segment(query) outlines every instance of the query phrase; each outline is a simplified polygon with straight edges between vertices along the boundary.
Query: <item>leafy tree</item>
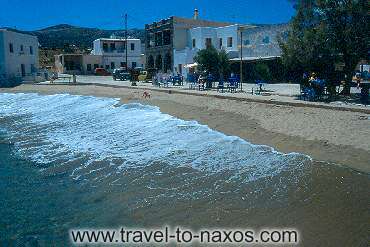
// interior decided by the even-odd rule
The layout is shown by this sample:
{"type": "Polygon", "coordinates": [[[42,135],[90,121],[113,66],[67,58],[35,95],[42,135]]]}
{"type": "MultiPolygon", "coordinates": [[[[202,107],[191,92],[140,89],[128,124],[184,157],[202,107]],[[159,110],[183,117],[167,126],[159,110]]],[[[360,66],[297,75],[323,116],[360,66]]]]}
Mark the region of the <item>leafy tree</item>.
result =
{"type": "Polygon", "coordinates": [[[223,48],[218,54],[219,58],[219,62],[218,67],[220,72],[220,76],[222,76],[224,78],[230,74],[230,62],[226,52],[223,48]]]}
{"type": "Polygon", "coordinates": [[[203,49],[199,51],[198,52],[194,58],[194,61],[198,63],[198,69],[202,71],[206,71],[214,75],[218,75],[218,70],[219,58],[218,51],[212,46],[211,46],[206,49],[203,49]]]}
{"type": "Polygon", "coordinates": [[[264,63],[257,63],[255,67],[256,75],[258,79],[267,80],[271,80],[272,76],[268,65],[264,63]]]}
{"type": "Polygon", "coordinates": [[[230,70],[230,65],[229,60],[225,51],[223,50],[222,49],[219,53],[213,46],[211,46],[207,48],[199,51],[198,52],[194,58],[194,61],[198,63],[198,69],[202,71],[206,71],[210,73],[214,76],[216,77],[220,76],[224,76],[228,74],[230,70]]]}
{"type": "Polygon", "coordinates": [[[335,63],[344,63],[344,72],[346,76],[346,83],[343,92],[348,95],[353,72],[360,60],[368,57],[369,47],[369,16],[368,12],[369,6],[368,0],[291,0],[294,4],[297,13],[291,22],[291,29],[286,41],[279,41],[283,52],[282,59],[287,68],[301,75],[305,71],[313,71],[318,72],[320,76],[328,80],[334,80],[335,63]]]}

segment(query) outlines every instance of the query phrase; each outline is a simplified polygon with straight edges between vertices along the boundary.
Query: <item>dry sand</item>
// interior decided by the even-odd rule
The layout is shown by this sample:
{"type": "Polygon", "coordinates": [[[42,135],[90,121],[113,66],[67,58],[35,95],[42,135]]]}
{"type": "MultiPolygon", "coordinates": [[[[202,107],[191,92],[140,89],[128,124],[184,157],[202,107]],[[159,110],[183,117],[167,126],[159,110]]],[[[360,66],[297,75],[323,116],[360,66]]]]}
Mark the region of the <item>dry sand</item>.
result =
{"type": "Polygon", "coordinates": [[[134,101],[157,106],[164,112],[182,119],[195,120],[212,128],[230,135],[238,136],[255,144],[263,144],[271,146],[281,152],[298,152],[310,155],[313,159],[343,165],[362,172],[370,173],[370,115],[364,113],[307,107],[285,106],[269,104],[239,101],[227,99],[180,94],[171,94],[163,92],[151,91],[151,99],[144,99],[142,95],[144,90],[138,89],[114,88],[88,85],[84,86],[56,85],[37,85],[25,84],[11,89],[0,89],[0,92],[34,92],[45,94],[67,93],[72,94],[111,97],[119,97],[125,103],[134,101]]]}

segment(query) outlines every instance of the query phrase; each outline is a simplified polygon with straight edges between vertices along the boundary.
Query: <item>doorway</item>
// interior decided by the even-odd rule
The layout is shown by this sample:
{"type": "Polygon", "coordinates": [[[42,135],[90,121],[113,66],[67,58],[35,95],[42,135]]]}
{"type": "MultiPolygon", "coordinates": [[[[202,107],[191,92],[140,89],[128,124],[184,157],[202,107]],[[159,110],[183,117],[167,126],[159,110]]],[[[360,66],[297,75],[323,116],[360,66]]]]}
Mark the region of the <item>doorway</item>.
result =
{"type": "Polygon", "coordinates": [[[23,64],[21,64],[21,76],[24,77],[26,76],[25,65],[23,64]]]}

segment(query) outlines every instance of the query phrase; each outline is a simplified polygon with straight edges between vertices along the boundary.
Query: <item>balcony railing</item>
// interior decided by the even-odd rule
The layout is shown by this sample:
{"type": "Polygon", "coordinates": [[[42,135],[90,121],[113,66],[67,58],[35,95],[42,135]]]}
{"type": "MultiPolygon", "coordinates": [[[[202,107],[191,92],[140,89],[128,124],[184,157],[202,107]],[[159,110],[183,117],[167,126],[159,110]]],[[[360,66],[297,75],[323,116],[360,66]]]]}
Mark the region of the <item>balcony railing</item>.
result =
{"type": "Polygon", "coordinates": [[[126,50],[123,48],[118,48],[113,50],[109,49],[103,49],[103,52],[106,53],[124,53],[126,50]]]}

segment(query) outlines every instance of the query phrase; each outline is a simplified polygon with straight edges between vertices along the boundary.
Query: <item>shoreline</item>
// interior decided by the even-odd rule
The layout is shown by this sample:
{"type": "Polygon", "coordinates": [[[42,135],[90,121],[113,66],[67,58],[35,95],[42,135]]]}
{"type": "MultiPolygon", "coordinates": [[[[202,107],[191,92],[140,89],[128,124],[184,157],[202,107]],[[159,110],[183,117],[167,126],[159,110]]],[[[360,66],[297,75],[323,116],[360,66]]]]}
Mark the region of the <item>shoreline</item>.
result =
{"type": "Polygon", "coordinates": [[[69,94],[119,98],[122,103],[138,102],[144,104],[158,106],[162,112],[184,120],[194,120],[211,128],[229,135],[237,136],[254,144],[267,145],[272,147],[276,150],[285,153],[297,152],[311,156],[315,161],[338,164],[365,173],[370,173],[370,146],[369,142],[370,132],[370,120],[360,119],[367,113],[354,112],[299,106],[275,105],[256,102],[241,102],[236,100],[207,97],[198,95],[174,94],[147,89],[135,88],[117,88],[108,86],[86,85],[40,85],[24,84],[18,87],[7,89],[0,89],[0,93],[35,93],[46,94],[69,93],[69,94]],[[150,91],[151,99],[142,98],[143,91],[150,91]],[[317,125],[321,123],[321,129],[317,125]]]}

